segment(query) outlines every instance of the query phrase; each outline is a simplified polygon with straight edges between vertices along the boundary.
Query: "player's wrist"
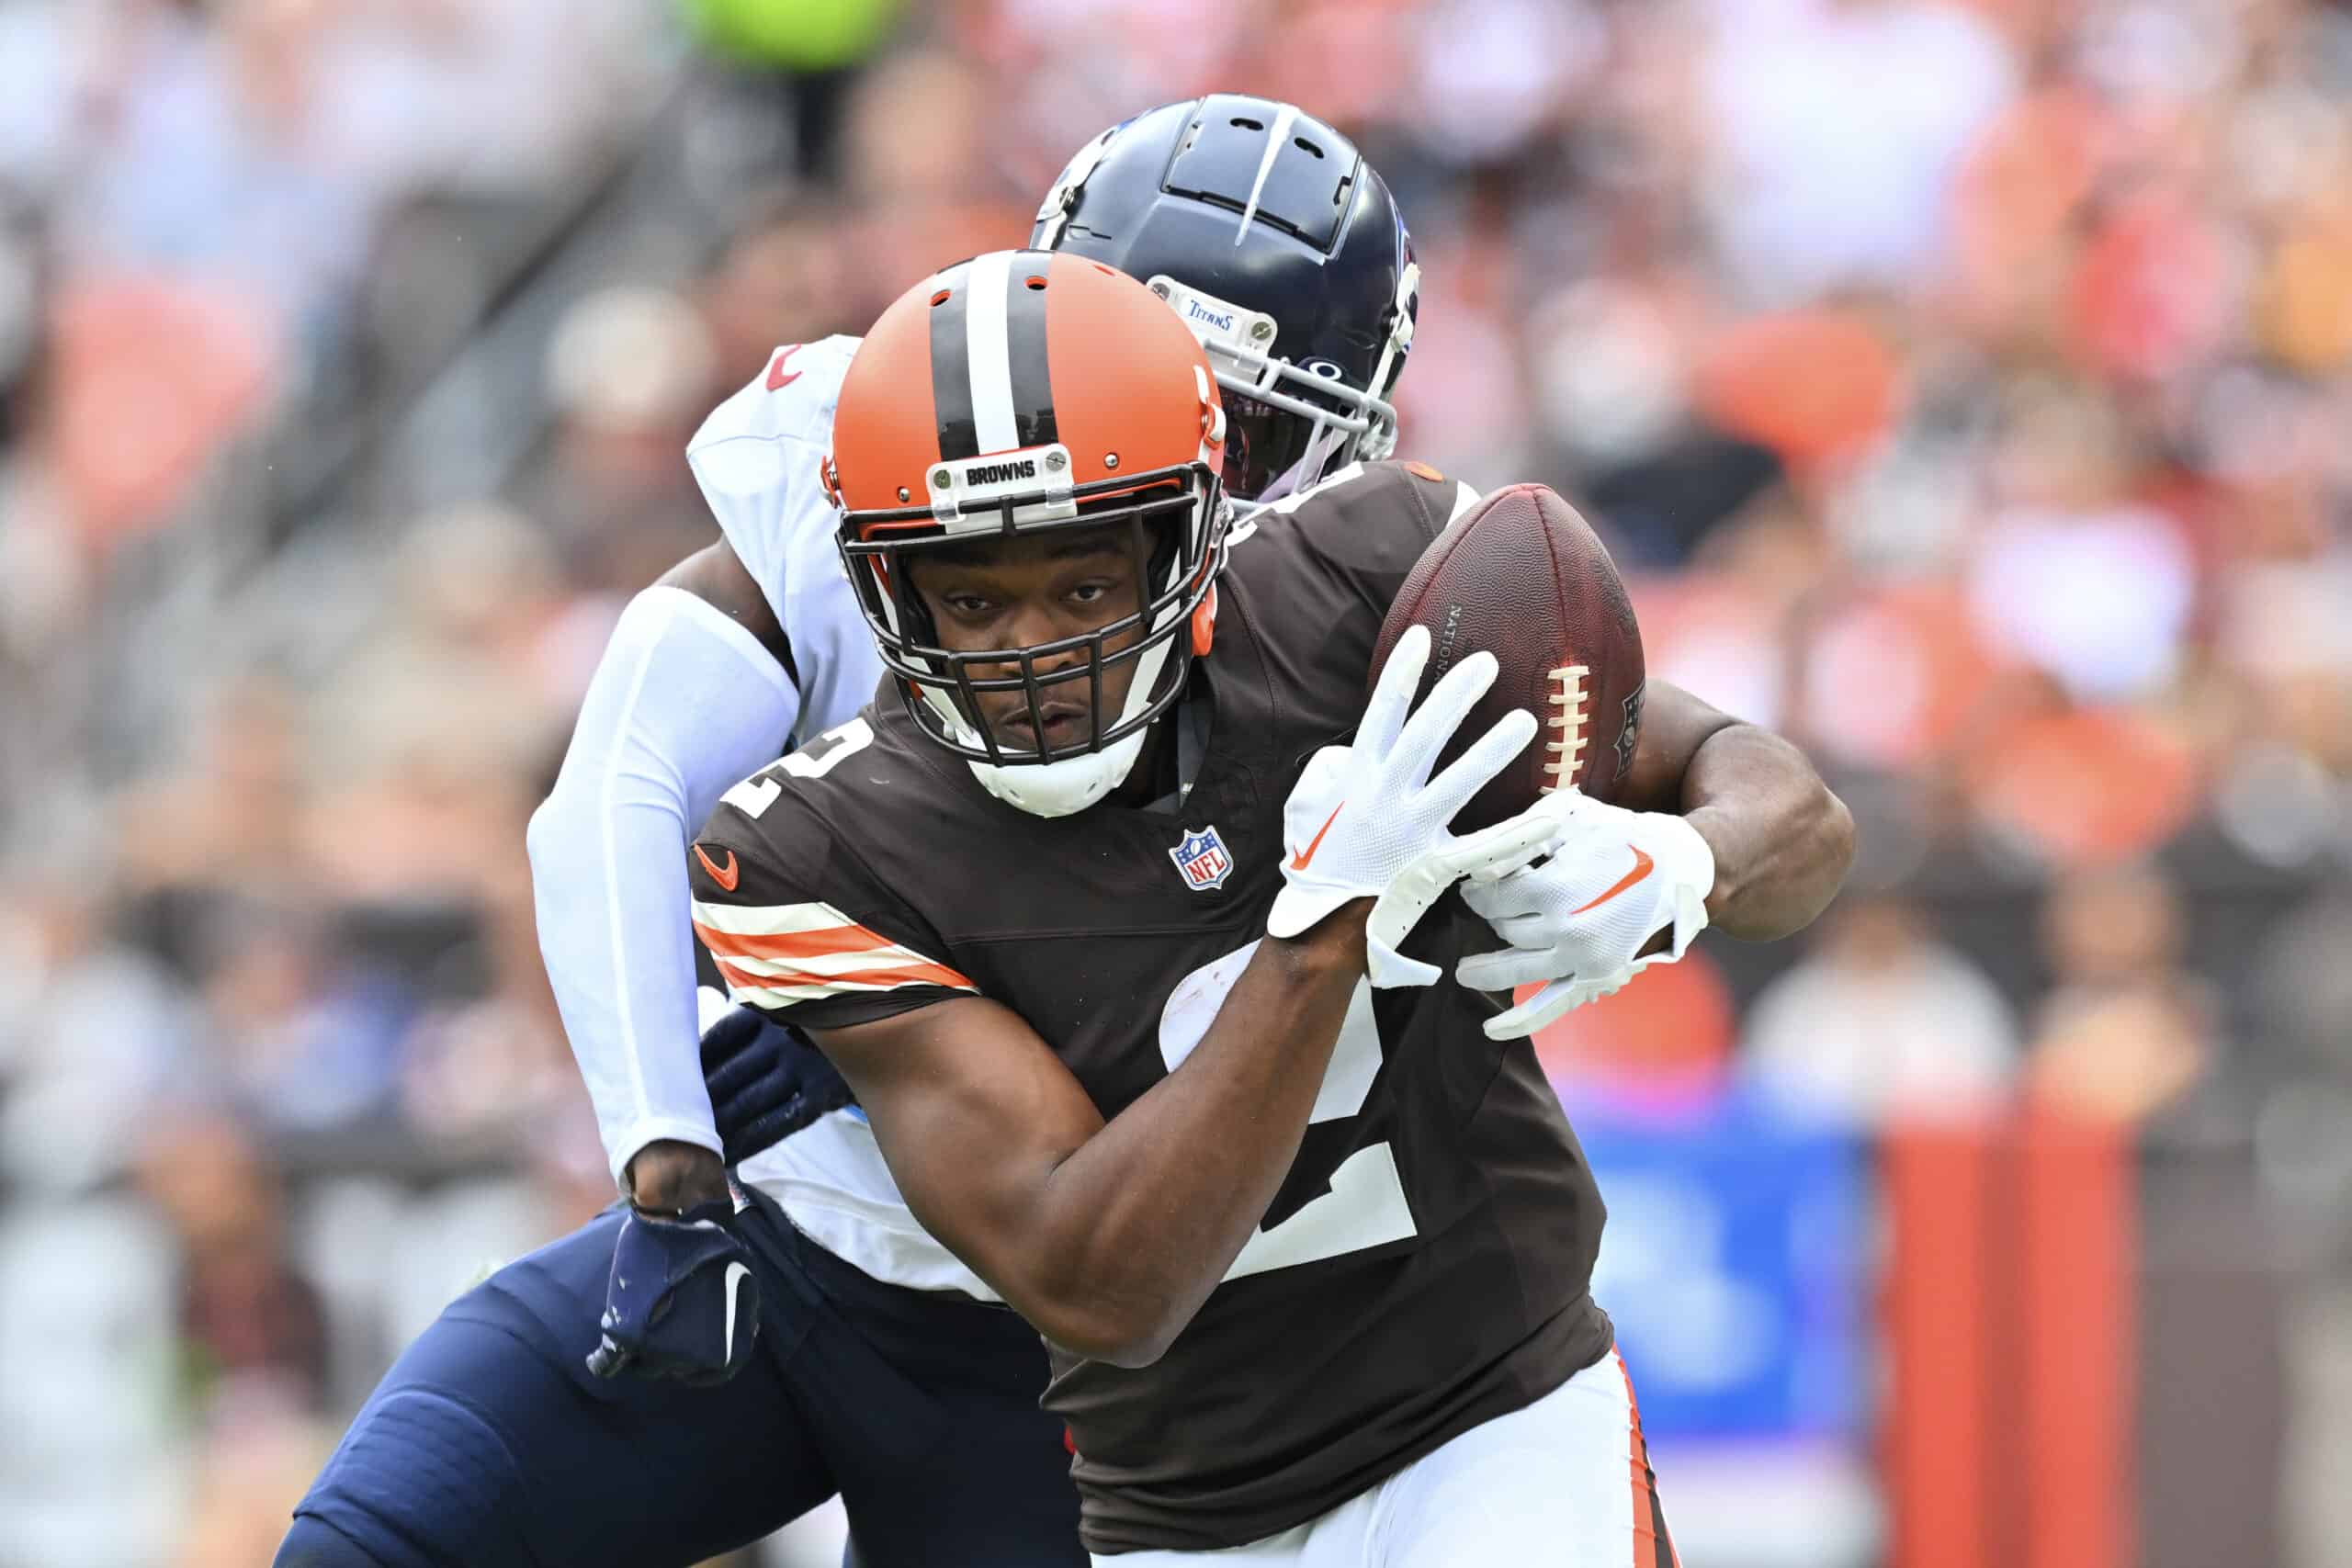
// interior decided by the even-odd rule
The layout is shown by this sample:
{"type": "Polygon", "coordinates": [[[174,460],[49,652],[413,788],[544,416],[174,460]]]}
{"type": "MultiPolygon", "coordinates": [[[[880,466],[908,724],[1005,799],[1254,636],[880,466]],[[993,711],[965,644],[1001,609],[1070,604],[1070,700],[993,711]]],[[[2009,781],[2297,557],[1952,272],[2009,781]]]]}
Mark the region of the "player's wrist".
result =
{"type": "Polygon", "coordinates": [[[1267,940],[1283,952],[1290,962],[1304,970],[1341,970],[1361,974],[1367,962],[1367,924],[1376,901],[1370,897],[1354,897],[1342,902],[1307,929],[1289,937],[1269,936],[1267,940]]]}
{"type": "Polygon", "coordinates": [[[624,1170],[624,1190],[635,1206],[643,1210],[677,1212],[727,1196],[726,1171],[719,1156],[699,1145],[673,1140],[656,1140],[633,1155],[624,1170]]]}

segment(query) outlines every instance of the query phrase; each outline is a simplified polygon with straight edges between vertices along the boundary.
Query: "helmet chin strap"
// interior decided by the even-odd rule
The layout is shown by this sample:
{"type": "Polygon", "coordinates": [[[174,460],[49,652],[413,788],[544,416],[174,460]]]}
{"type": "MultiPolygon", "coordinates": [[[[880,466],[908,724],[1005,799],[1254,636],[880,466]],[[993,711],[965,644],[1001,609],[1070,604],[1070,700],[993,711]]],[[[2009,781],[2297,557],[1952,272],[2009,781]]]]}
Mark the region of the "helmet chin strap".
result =
{"type": "MultiPolygon", "coordinates": [[[[1142,754],[1150,727],[1147,725],[1099,751],[1048,762],[1004,765],[968,761],[973,775],[992,795],[1019,809],[1047,819],[1070,815],[1092,806],[1126,780],[1142,754]]],[[[1146,705],[1174,642],[1162,640],[1139,657],[1121,717],[1131,717],[1146,705]]],[[[980,739],[958,721],[972,745],[980,739]]]]}

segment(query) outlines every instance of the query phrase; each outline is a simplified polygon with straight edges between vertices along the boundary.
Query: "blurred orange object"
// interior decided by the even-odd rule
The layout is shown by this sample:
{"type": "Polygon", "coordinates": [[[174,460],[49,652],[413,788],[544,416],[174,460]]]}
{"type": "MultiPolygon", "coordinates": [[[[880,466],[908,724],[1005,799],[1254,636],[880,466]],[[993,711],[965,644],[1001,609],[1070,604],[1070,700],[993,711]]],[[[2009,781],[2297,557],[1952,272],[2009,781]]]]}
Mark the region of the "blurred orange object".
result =
{"type": "MultiPolygon", "coordinates": [[[[1556,1083],[1577,1081],[1640,1095],[1654,1092],[1668,1097],[1713,1092],[1724,1075],[1735,1036],[1733,998],[1717,967],[1703,952],[1692,951],[1678,963],[1654,965],[1614,994],[1569,1011],[1533,1036],[1535,1048],[1548,1077],[1556,1083]]],[[[1515,999],[1524,1002],[1542,987],[1522,987],[1515,999]]]]}
{"type": "Polygon", "coordinates": [[[1730,327],[1716,338],[1697,369],[1695,400],[1722,429],[1774,449],[1792,468],[1854,454],[1886,429],[1899,403],[1899,367],[1892,349],[1864,320],[1852,312],[1825,310],[1759,318],[1730,327]]]}
{"type": "Polygon", "coordinates": [[[2088,95],[2071,89],[2040,92],[2011,106],[1968,158],[1954,186],[1952,226],[1956,279],[1967,312],[1984,325],[2010,322],[2030,305],[2052,262],[2063,258],[2070,221],[2090,193],[2098,165],[2100,118],[2088,95]]]}
{"type": "Polygon", "coordinates": [[[2114,1128],[2043,1111],[1991,1127],[1917,1126],[1894,1130],[1883,1151],[1890,1242],[1883,1313],[1891,1371],[1884,1448],[1891,1510],[1890,1568],[1977,1568],[1996,1561],[2033,1568],[2124,1568],[2134,1560],[2132,1509],[2139,1215],[2131,1139],[2114,1128]]]}
{"type": "Polygon", "coordinates": [[[53,322],[54,389],[50,433],[61,486],[88,540],[101,547],[164,522],[220,447],[250,428],[266,405],[274,379],[277,349],[264,316],[233,298],[157,278],[119,277],[71,282],[58,297],[53,322]]]}
{"type": "Polygon", "coordinates": [[[1885,769],[1922,765],[1953,739],[1976,711],[2000,664],[1977,634],[1964,597],[1951,584],[1905,581],[1873,588],[1826,613],[1810,629],[1803,676],[1804,730],[1848,761],[1885,769]]]}
{"type": "Polygon", "coordinates": [[[2334,370],[2352,357],[2352,219],[2339,214],[2329,220],[2309,224],[2286,236],[2270,260],[2257,304],[2256,325],[2266,347],[2279,359],[2302,371],[2317,374],[2334,370]]]}
{"type": "Polygon", "coordinates": [[[2085,708],[2038,712],[1995,727],[1962,764],[1972,797],[1984,817],[2019,834],[2046,857],[2068,864],[2096,863],[2139,854],[2158,846],[2183,825],[2197,805],[2199,776],[2196,760],[2183,744],[2124,711],[2085,708]]]}

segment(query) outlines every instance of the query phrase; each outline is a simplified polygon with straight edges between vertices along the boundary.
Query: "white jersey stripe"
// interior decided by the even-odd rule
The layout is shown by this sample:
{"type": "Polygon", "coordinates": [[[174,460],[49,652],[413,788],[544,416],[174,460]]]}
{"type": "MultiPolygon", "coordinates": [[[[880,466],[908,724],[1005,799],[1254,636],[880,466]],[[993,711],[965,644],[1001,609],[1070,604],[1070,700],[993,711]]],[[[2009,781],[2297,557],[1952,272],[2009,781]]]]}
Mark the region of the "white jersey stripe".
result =
{"type": "Polygon", "coordinates": [[[968,267],[966,309],[967,361],[978,446],[981,454],[1011,450],[1019,444],[1011,376],[1007,301],[1012,253],[995,252],[976,258],[968,267]]]}
{"type": "Polygon", "coordinates": [[[692,914],[695,922],[718,931],[751,936],[794,934],[856,926],[857,922],[841,909],[823,902],[767,906],[736,906],[694,900],[692,914]]]}

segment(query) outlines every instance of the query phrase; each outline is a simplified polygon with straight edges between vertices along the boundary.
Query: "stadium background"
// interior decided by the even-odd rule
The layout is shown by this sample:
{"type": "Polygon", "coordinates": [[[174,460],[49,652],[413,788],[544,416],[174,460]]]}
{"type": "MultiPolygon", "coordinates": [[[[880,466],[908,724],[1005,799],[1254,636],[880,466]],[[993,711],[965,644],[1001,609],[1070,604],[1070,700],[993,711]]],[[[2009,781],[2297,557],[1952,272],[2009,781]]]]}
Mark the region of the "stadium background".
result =
{"type": "MultiPolygon", "coordinates": [[[[1150,103],[1220,87],[1293,97],[1357,134],[1409,214],[1426,274],[1419,338],[1401,390],[1407,452],[1485,484],[1540,478],[1589,505],[1637,583],[1652,670],[1805,743],[1856,807],[1864,848],[1851,891],[1807,938],[1764,950],[1712,941],[1543,1041],[1612,1199],[1601,1292],[1623,1322],[1690,1568],[2347,1564],[2352,1547],[2352,10],[2299,0],[0,0],[0,1565],[232,1568],[266,1562],[288,1506],[387,1358],[479,1269],[578,1222],[611,1194],[536,954],[521,832],[618,604],[711,532],[679,455],[689,430],[777,344],[858,327],[934,264],[1022,239],[1035,198],[1081,137],[1150,103]]],[[[822,1522],[763,1562],[828,1562],[822,1522]]]]}

